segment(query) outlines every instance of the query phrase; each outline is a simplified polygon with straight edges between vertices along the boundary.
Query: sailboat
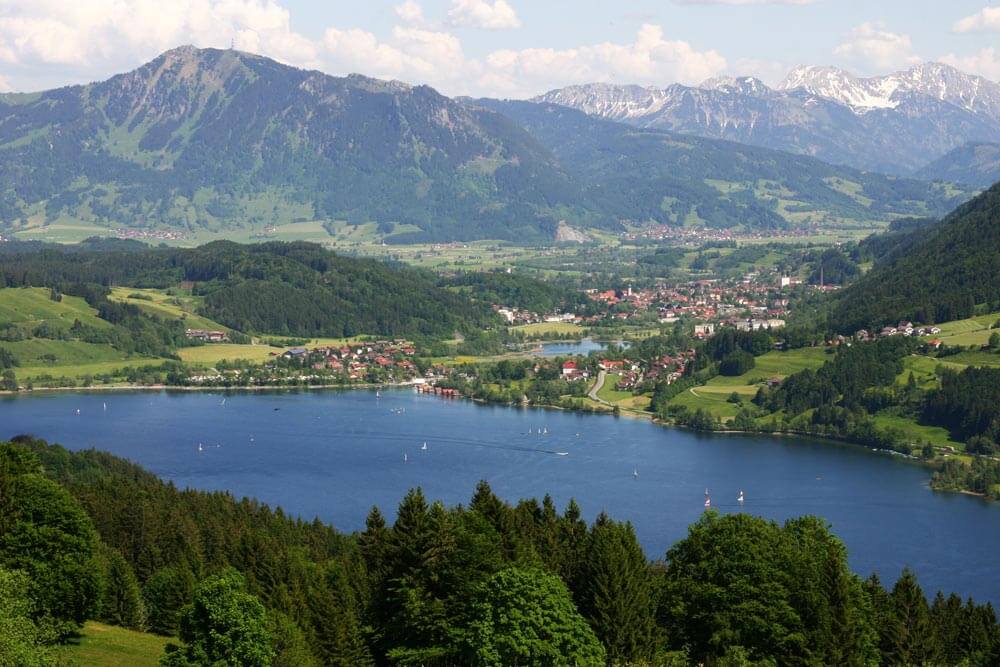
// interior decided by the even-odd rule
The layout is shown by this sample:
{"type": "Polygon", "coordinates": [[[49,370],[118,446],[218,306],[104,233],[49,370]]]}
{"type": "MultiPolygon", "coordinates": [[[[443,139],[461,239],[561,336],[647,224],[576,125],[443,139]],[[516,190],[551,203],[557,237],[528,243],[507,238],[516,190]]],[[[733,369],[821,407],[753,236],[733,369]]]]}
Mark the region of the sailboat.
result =
{"type": "Polygon", "coordinates": [[[426,451],[428,448],[427,443],[425,440],[422,444],[421,449],[422,451],[426,451]]]}
{"type": "Polygon", "coordinates": [[[636,479],[638,478],[639,474],[636,467],[635,469],[634,467],[633,474],[633,478],[636,479]]]}
{"type": "Polygon", "coordinates": [[[105,401],[103,404],[103,410],[106,411],[107,409],[107,405],[105,401]]]}
{"type": "Polygon", "coordinates": [[[404,463],[408,461],[408,454],[404,452],[404,463]]]}
{"type": "Polygon", "coordinates": [[[203,452],[203,447],[202,443],[199,443],[198,446],[198,450],[199,452],[203,452]]]}
{"type": "Polygon", "coordinates": [[[80,415],[81,414],[81,410],[80,409],[76,409],[76,415],[80,415]]]}
{"type": "Polygon", "coordinates": [[[744,502],[744,492],[740,489],[739,494],[737,499],[738,503],[742,505],[744,502]]]}
{"type": "Polygon", "coordinates": [[[704,506],[706,509],[710,509],[711,505],[711,501],[708,489],[706,487],[705,492],[705,497],[704,506]]]}
{"type": "Polygon", "coordinates": [[[547,434],[548,432],[547,433],[547,428],[548,427],[544,428],[542,432],[543,434],[547,434]]]}
{"type": "Polygon", "coordinates": [[[380,399],[381,397],[380,391],[378,389],[376,392],[376,399],[380,399]]]}

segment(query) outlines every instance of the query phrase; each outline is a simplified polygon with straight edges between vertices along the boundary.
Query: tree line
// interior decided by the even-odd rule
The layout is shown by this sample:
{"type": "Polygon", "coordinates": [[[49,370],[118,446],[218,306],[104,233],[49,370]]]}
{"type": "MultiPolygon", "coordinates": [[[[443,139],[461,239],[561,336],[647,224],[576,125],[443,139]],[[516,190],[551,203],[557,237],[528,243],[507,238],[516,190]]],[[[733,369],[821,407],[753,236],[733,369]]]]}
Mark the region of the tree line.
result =
{"type": "Polygon", "coordinates": [[[175,636],[160,662],[165,665],[743,665],[995,664],[1000,657],[1000,631],[993,607],[939,593],[929,604],[913,573],[908,570],[888,589],[874,576],[864,580],[848,569],[846,549],[820,518],[802,517],[780,524],[744,514],[705,513],[659,560],[648,561],[631,526],[602,514],[589,525],[573,500],[560,513],[550,497],[505,503],[483,481],[465,506],[446,507],[411,489],[391,519],[373,507],[363,531],[345,535],[318,521],[303,521],[249,499],[175,488],[127,461],[97,451],[72,452],[26,436],[0,446],[0,628],[18,628],[0,635],[0,650],[25,659],[17,664],[46,664],[46,649],[90,618],[175,636]]]}
{"type": "MultiPolygon", "coordinates": [[[[282,335],[340,337],[364,333],[386,336],[449,338],[456,332],[471,332],[492,326],[498,321],[487,306],[438,286],[436,277],[428,272],[373,260],[339,256],[315,244],[271,242],[253,245],[217,242],[189,249],[89,245],[71,250],[31,244],[22,252],[15,248],[5,253],[0,269],[0,287],[34,286],[55,288],[66,294],[96,294],[111,286],[166,289],[187,281],[194,284],[194,295],[204,297],[199,313],[240,332],[282,335]]],[[[103,300],[98,304],[112,316],[123,307],[103,300]]]]}

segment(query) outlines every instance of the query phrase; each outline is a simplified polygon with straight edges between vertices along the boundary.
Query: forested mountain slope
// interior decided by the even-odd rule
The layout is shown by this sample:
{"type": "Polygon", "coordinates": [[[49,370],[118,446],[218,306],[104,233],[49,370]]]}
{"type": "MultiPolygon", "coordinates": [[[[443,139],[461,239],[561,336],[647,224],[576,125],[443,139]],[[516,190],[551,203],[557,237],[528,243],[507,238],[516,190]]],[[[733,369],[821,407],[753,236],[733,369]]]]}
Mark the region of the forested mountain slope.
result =
{"type": "Polygon", "coordinates": [[[204,298],[203,314],[231,328],[248,333],[289,334],[299,336],[349,336],[362,333],[392,336],[420,336],[449,337],[457,331],[477,331],[496,322],[488,304],[474,303],[462,295],[438,286],[434,274],[372,260],[339,256],[314,244],[273,242],[253,245],[217,242],[191,249],[148,248],[124,251],[66,250],[30,245],[31,251],[6,253],[0,266],[0,287],[36,286],[55,287],[72,294],[80,284],[98,289],[116,286],[167,288],[185,281],[193,283],[195,294],[204,298]]]}
{"type": "Polygon", "coordinates": [[[555,155],[580,182],[588,205],[604,212],[637,221],[654,220],[670,224],[704,224],[717,227],[776,227],[847,220],[887,220],[897,215],[941,215],[965,199],[966,194],[942,186],[833,166],[813,158],[730,142],[636,127],[608,121],[557,104],[479,99],[478,103],[514,119],[555,155]]]}
{"type": "Polygon", "coordinates": [[[831,326],[845,332],[852,332],[858,328],[879,326],[905,319],[920,323],[941,322],[970,316],[976,304],[988,304],[994,310],[1000,302],[1000,183],[959,208],[933,228],[916,228],[913,243],[904,243],[902,251],[891,253],[867,274],[839,296],[831,314],[831,326]]]}
{"type": "Polygon", "coordinates": [[[450,100],[430,88],[354,75],[339,78],[286,66],[266,58],[236,51],[179,47],[132,71],[98,83],[24,95],[0,95],[0,220],[54,219],[61,215],[124,226],[165,226],[214,229],[280,220],[339,219],[409,225],[422,238],[551,238],[558,220],[574,210],[575,188],[549,153],[505,117],[450,100]]]}
{"type": "Polygon", "coordinates": [[[943,180],[985,188],[1000,180],[1000,143],[969,143],[955,149],[920,169],[914,176],[928,180],[943,180]]]}

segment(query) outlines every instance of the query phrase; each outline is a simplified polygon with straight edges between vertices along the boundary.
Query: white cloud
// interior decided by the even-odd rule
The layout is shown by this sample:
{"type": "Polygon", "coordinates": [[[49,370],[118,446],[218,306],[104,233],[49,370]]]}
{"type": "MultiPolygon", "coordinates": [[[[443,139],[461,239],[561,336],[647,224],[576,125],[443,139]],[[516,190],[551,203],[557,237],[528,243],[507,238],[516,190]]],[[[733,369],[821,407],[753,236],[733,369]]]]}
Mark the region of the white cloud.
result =
{"type": "Polygon", "coordinates": [[[984,7],[980,11],[965,17],[956,22],[952,28],[954,32],[962,33],[982,31],[1000,31],[1000,7],[984,7]]]}
{"type": "Polygon", "coordinates": [[[144,59],[183,43],[194,43],[200,46],[228,47],[232,42],[289,63],[315,64],[316,47],[312,42],[291,30],[289,12],[274,0],[79,0],[69,3],[59,0],[5,0],[0,7],[0,59],[12,64],[84,66],[89,69],[134,64],[136,59],[144,59]]]}
{"type": "MultiPolygon", "coordinates": [[[[395,0],[399,24],[383,35],[351,26],[330,26],[315,40],[293,30],[289,13],[279,0],[77,0],[71,5],[62,0],[0,0],[0,59],[6,84],[26,91],[100,79],[133,68],[168,49],[188,42],[200,47],[234,47],[264,55],[295,66],[314,68],[339,76],[352,72],[431,85],[445,94],[496,95],[524,97],[569,84],[602,81],[663,85],[673,82],[695,83],[727,71],[727,60],[715,50],[699,50],[686,41],[668,39],[659,25],[644,24],[631,41],[609,41],[570,48],[499,49],[480,58],[468,57],[458,36],[425,20],[419,0],[395,0]]],[[[480,25],[511,24],[517,16],[500,0],[483,4],[494,12],[493,19],[480,21],[480,25]]],[[[452,9],[479,6],[467,0],[456,0],[452,9]]]]}
{"type": "Polygon", "coordinates": [[[493,30],[517,28],[521,25],[519,18],[511,5],[504,0],[452,0],[448,15],[449,23],[454,26],[473,27],[493,30]]]}
{"type": "Polygon", "coordinates": [[[422,25],[426,23],[423,13],[422,6],[414,0],[405,0],[402,4],[394,6],[393,10],[397,17],[406,24],[422,25]]]}
{"type": "Polygon", "coordinates": [[[979,75],[995,81],[1000,80],[1000,53],[993,47],[982,48],[978,53],[968,56],[958,56],[952,53],[942,56],[939,60],[960,70],[979,75]]]}
{"type": "Polygon", "coordinates": [[[509,90],[511,94],[528,94],[570,84],[603,81],[662,85],[674,82],[696,83],[722,72],[726,67],[726,59],[715,51],[698,51],[685,41],[665,39],[661,26],[646,24],[641,27],[633,42],[624,44],[608,42],[568,49],[532,48],[520,50],[501,50],[488,55],[486,63],[494,85],[509,90]]]}
{"type": "Polygon", "coordinates": [[[3,76],[0,76],[0,92],[9,92],[13,90],[13,89],[9,82],[7,78],[3,76]]]}
{"type": "Polygon", "coordinates": [[[905,66],[920,62],[920,58],[913,53],[911,40],[908,35],[888,31],[882,24],[875,22],[865,22],[853,29],[848,36],[847,40],[836,47],[833,52],[836,55],[869,70],[873,69],[881,71],[905,66]]]}

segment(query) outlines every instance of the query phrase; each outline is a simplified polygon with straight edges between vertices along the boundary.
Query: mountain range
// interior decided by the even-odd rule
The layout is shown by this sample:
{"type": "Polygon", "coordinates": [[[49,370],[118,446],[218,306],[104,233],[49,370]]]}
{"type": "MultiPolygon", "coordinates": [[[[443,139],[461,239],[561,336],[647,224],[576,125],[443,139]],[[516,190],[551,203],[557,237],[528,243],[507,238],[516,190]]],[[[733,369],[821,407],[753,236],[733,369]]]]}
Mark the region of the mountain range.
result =
{"type": "MultiPolygon", "coordinates": [[[[578,228],[620,229],[628,221],[749,228],[871,223],[905,215],[940,215],[967,198],[972,190],[872,173],[766,148],[698,136],[691,128],[635,127],[639,114],[605,120],[546,102],[450,99],[429,88],[355,75],[337,77],[287,66],[269,59],[233,50],[187,48],[174,48],[135,70],[100,82],[30,94],[0,94],[0,229],[16,230],[57,221],[82,221],[95,225],[218,230],[305,221],[374,222],[391,243],[493,238],[533,242],[552,241],[561,230],[576,238],[578,228]]],[[[691,93],[768,103],[772,97],[811,96],[801,86],[787,93],[769,91],[759,81],[719,80],[691,93]]],[[[844,116],[865,117],[839,102],[822,102],[844,116]]],[[[942,98],[938,103],[961,114],[973,114],[942,98]]]]}
{"type": "Polygon", "coordinates": [[[577,85],[551,91],[534,100],[560,104],[597,116],[645,128],[666,129],[695,135],[726,139],[816,157],[828,162],[897,175],[910,175],[968,142],[1000,142],[1000,84],[981,77],[970,75],[941,63],[927,63],[885,76],[862,78],[833,67],[797,67],[774,89],[751,77],[726,77],[711,79],[696,87],[674,84],[663,88],[602,84],[577,85]]]}
{"type": "Polygon", "coordinates": [[[357,76],[337,77],[289,67],[266,58],[236,51],[182,47],[167,52],[140,68],[98,83],[32,94],[0,97],[0,220],[69,217],[119,225],[221,228],[227,226],[321,219],[380,222],[418,231],[426,238],[486,238],[552,237],[559,217],[585,217],[587,213],[574,206],[575,187],[549,153],[520,128],[502,116],[448,99],[430,88],[357,76]]]}

